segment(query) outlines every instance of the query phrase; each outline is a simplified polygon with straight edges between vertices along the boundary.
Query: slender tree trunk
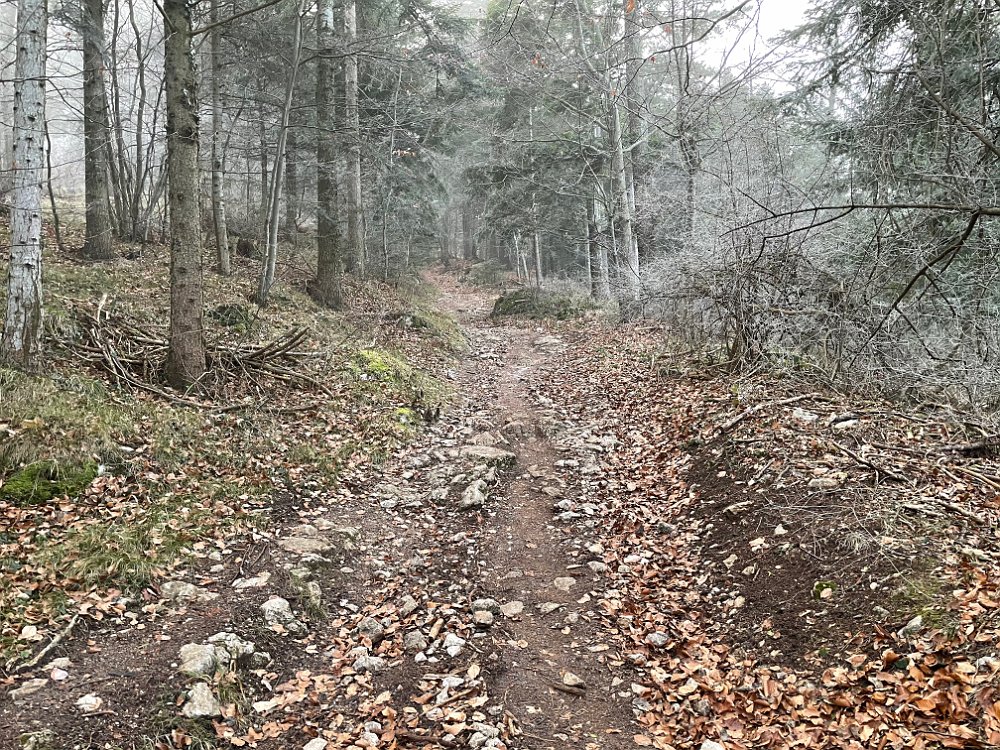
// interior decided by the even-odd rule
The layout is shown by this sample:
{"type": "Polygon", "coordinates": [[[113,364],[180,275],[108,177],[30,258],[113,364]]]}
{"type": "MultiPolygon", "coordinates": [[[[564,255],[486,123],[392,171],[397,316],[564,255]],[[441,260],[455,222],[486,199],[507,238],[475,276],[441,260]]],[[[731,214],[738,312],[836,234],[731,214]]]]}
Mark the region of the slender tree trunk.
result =
{"type": "Polygon", "coordinates": [[[14,79],[14,181],[11,211],[11,241],[8,274],[6,314],[0,348],[0,363],[26,369],[37,366],[41,350],[42,306],[42,191],[45,180],[46,159],[45,136],[45,95],[47,20],[46,0],[19,0],[17,17],[16,56],[14,79]]]}
{"type": "MultiPolygon", "coordinates": [[[[143,194],[149,173],[148,165],[151,160],[146,158],[146,146],[144,142],[145,117],[148,95],[146,77],[147,63],[142,31],[136,17],[134,0],[129,0],[129,21],[135,37],[135,51],[138,61],[137,72],[138,98],[136,104],[135,143],[135,177],[132,192],[127,201],[129,217],[127,231],[121,233],[134,241],[145,241],[146,227],[140,224],[143,194]]],[[[119,226],[123,226],[125,217],[120,217],[119,226]]],[[[120,202],[116,194],[116,204],[120,202]]],[[[122,196],[122,202],[127,197],[122,196]]],[[[113,157],[110,163],[114,164],[113,157]]]]}
{"type": "Polygon", "coordinates": [[[623,12],[626,40],[626,75],[627,83],[623,91],[626,110],[626,131],[624,139],[627,145],[626,174],[629,187],[627,193],[631,200],[635,239],[640,260],[647,258],[651,248],[640,227],[642,211],[638,196],[638,189],[642,182],[646,173],[644,161],[644,148],[645,144],[643,118],[640,109],[642,105],[642,93],[640,79],[640,71],[643,60],[641,33],[642,25],[639,19],[640,10],[637,3],[631,0],[625,0],[623,12]]]}
{"type": "Polygon", "coordinates": [[[93,260],[108,260],[114,258],[113,236],[108,179],[109,136],[106,105],[104,52],[105,46],[104,13],[104,0],[84,0],[82,11],[83,73],[86,227],[86,234],[83,251],[86,257],[93,260]]]}
{"type": "MultiPolygon", "coordinates": [[[[211,57],[212,132],[211,155],[212,163],[211,184],[213,223],[216,245],[216,270],[220,275],[227,276],[231,274],[231,263],[224,191],[224,156],[221,142],[222,134],[221,71],[221,37],[219,27],[215,27],[210,31],[211,57]]],[[[219,0],[211,0],[210,13],[211,23],[219,21],[219,0]]]]}
{"type": "Polygon", "coordinates": [[[267,135],[264,106],[264,99],[265,85],[263,79],[258,79],[258,112],[259,116],[258,133],[260,148],[260,182],[259,227],[261,234],[266,238],[266,230],[269,189],[269,167],[267,135]]]}
{"type": "Polygon", "coordinates": [[[612,98],[610,102],[610,128],[612,159],[612,168],[615,186],[615,198],[621,222],[622,238],[621,242],[624,265],[623,270],[626,285],[633,299],[638,296],[640,285],[638,250],[634,235],[633,214],[633,201],[630,197],[630,185],[627,177],[623,144],[620,110],[616,99],[612,98]]]}
{"type": "Polygon", "coordinates": [[[348,48],[344,63],[345,86],[344,90],[346,127],[348,132],[347,147],[347,243],[348,252],[354,256],[354,267],[359,275],[365,275],[365,251],[363,234],[360,145],[361,141],[358,101],[359,90],[357,40],[356,0],[345,0],[344,9],[344,22],[345,42],[348,48]]]}
{"type": "Polygon", "coordinates": [[[297,10],[293,40],[293,60],[286,91],[273,170],[271,175],[268,202],[266,244],[265,258],[258,288],[257,301],[260,305],[266,304],[270,290],[274,283],[276,268],[278,234],[281,198],[284,179],[284,163],[290,116],[301,55],[302,39],[302,16],[306,0],[302,0],[297,10]]]}
{"type": "MultiPolygon", "coordinates": [[[[540,288],[543,280],[543,273],[539,231],[538,226],[538,216],[536,196],[534,186],[536,174],[532,173],[531,178],[532,185],[530,215],[533,235],[532,236],[532,243],[534,255],[534,261],[536,285],[540,288]]],[[[533,146],[534,132],[534,120],[533,115],[534,107],[530,105],[528,113],[529,141],[533,146]]]]}
{"type": "Polygon", "coordinates": [[[336,170],[336,154],[332,129],[335,125],[335,110],[334,19],[333,0],[319,0],[317,10],[317,39],[318,51],[316,88],[317,154],[317,246],[318,254],[316,278],[310,289],[311,295],[319,303],[336,308],[342,305],[341,279],[343,272],[342,244],[338,212],[338,190],[336,170]]]}
{"type": "Polygon", "coordinates": [[[206,358],[203,325],[202,256],[199,210],[199,148],[197,80],[192,50],[191,6],[187,0],[164,0],[165,36],[164,74],[166,82],[168,189],[171,254],[171,299],[169,345],[166,367],[167,378],[174,387],[187,387],[197,382],[205,372],[206,358]]]}
{"type": "Polygon", "coordinates": [[[476,249],[474,241],[474,233],[472,227],[473,222],[471,213],[467,202],[462,206],[461,213],[463,248],[463,253],[465,260],[476,260],[476,249]]]}
{"type": "Polygon", "coordinates": [[[285,156],[286,208],[283,232],[289,237],[294,237],[297,233],[297,225],[299,210],[299,194],[301,190],[299,178],[298,129],[293,119],[288,128],[287,145],[285,156]]]}
{"type": "Polygon", "coordinates": [[[591,296],[596,299],[600,297],[601,288],[600,265],[598,254],[597,228],[594,203],[593,199],[588,199],[585,208],[585,221],[588,273],[591,296]]]}

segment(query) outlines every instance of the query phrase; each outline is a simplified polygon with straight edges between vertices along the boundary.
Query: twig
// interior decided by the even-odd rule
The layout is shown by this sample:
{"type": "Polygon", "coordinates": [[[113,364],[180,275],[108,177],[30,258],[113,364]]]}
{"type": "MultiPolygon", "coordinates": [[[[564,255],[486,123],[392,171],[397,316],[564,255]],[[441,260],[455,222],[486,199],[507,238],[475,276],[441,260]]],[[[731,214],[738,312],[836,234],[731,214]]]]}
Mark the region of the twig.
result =
{"type": "Polygon", "coordinates": [[[725,423],[719,428],[719,432],[723,433],[727,432],[749,417],[758,412],[771,407],[784,406],[800,402],[809,399],[815,399],[820,397],[820,394],[814,392],[775,402],[762,402],[748,409],[725,423]]]}
{"type": "Polygon", "coordinates": [[[866,466],[876,472],[876,477],[881,474],[892,480],[902,482],[907,482],[905,478],[878,465],[854,452],[841,444],[834,441],[831,444],[845,454],[859,463],[866,466]]]}
{"type": "Polygon", "coordinates": [[[14,668],[10,673],[16,674],[34,667],[64,639],[73,629],[79,620],[80,614],[74,614],[67,626],[61,631],[34,657],[28,661],[14,668]]]}
{"type": "Polygon", "coordinates": [[[576,697],[582,697],[586,695],[586,690],[582,688],[570,686],[555,682],[549,681],[548,686],[558,691],[572,695],[576,697]]]}

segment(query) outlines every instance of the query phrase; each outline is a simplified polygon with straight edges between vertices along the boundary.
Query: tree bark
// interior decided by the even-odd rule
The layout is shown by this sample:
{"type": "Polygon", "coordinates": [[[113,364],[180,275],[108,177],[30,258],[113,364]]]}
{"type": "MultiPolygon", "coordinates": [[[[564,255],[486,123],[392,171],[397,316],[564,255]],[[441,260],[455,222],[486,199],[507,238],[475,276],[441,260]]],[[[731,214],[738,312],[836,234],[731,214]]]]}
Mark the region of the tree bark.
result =
{"type": "Polygon", "coordinates": [[[477,256],[474,240],[473,219],[467,201],[462,207],[461,212],[463,251],[464,259],[470,261],[475,260],[477,256]]]}
{"type": "Polygon", "coordinates": [[[266,304],[270,290],[274,283],[276,269],[278,233],[281,197],[284,181],[284,163],[291,109],[293,101],[302,45],[302,21],[303,7],[306,0],[302,0],[297,10],[293,40],[293,60],[286,91],[273,170],[271,175],[266,226],[266,243],[265,258],[258,288],[257,301],[260,306],[266,304]]]}
{"type": "Polygon", "coordinates": [[[288,128],[287,145],[285,156],[285,175],[286,191],[284,226],[283,230],[286,236],[294,238],[297,233],[299,206],[299,195],[301,188],[299,183],[298,142],[298,130],[294,117],[288,128]]]}
{"type": "Polygon", "coordinates": [[[46,0],[19,0],[17,17],[16,54],[14,81],[14,142],[13,151],[14,181],[11,211],[11,243],[8,274],[6,314],[0,348],[0,362],[27,370],[37,366],[41,350],[42,304],[42,191],[45,180],[46,157],[45,138],[45,94],[47,19],[46,0]]]}
{"type": "Polygon", "coordinates": [[[642,212],[638,197],[639,189],[647,172],[643,161],[645,141],[643,120],[640,110],[642,95],[640,83],[640,71],[643,60],[641,33],[642,25],[639,16],[640,11],[637,3],[632,0],[624,0],[623,16],[626,39],[626,85],[623,92],[626,111],[626,126],[624,140],[627,144],[626,165],[626,176],[629,187],[627,193],[630,199],[634,225],[634,239],[640,261],[648,257],[650,248],[640,228],[642,212]]]}
{"type": "Polygon", "coordinates": [[[342,245],[338,212],[338,191],[336,169],[336,152],[331,128],[335,126],[335,115],[334,19],[333,0],[319,0],[317,10],[317,39],[318,51],[316,91],[317,147],[317,245],[318,255],[316,276],[310,288],[311,296],[321,304],[336,308],[342,305],[341,279],[343,272],[342,245]]]}
{"type": "Polygon", "coordinates": [[[203,325],[202,256],[199,210],[199,148],[197,80],[192,50],[191,6],[187,0],[163,0],[165,26],[164,74],[166,83],[168,190],[168,206],[170,223],[171,271],[169,346],[166,365],[166,376],[173,386],[181,388],[195,384],[205,372],[206,358],[203,325]]]}
{"type": "MultiPolygon", "coordinates": [[[[224,191],[224,156],[221,142],[222,132],[221,79],[221,42],[220,27],[215,26],[210,33],[211,53],[212,138],[211,149],[212,169],[211,180],[213,223],[216,245],[216,270],[220,275],[227,276],[231,275],[231,263],[224,191]]],[[[219,0],[211,0],[210,13],[212,23],[219,21],[219,0]]]]}
{"type": "Polygon", "coordinates": [[[347,143],[347,247],[354,260],[353,266],[358,274],[363,276],[365,272],[365,249],[363,232],[360,145],[361,140],[358,101],[359,88],[358,79],[358,70],[356,0],[346,0],[344,7],[344,20],[345,42],[348,48],[344,61],[345,95],[345,117],[348,134],[347,143]]]}
{"type": "Polygon", "coordinates": [[[83,250],[85,257],[94,260],[107,260],[115,258],[108,178],[109,135],[106,102],[104,52],[105,47],[104,0],[84,0],[82,5],[83,87],[85,168],[86,234],[83,250]]]}
{"type": "Polygon", "coordinates": [[[612,97],[610,101],[610,128],[612,159],[612,168],[615,185],[615,201],[617,205],[622,229],[622,256],[626,264],[622,270],[625,277],[625,283],[633,299],[638,296],[640,285],[638,248],[635,241],[633,220],[634,200],[630,195],[631,186],[627,176],[619,106],[616,98],[612,97]]]}

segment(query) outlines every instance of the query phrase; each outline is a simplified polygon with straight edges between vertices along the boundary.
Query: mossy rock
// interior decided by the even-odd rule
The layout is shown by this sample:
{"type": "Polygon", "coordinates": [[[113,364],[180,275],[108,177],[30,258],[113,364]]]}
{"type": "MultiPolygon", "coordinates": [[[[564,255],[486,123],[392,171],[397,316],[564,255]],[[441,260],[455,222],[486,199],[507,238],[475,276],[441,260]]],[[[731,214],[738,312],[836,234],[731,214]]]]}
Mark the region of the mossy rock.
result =
{"type": "Polygon", "coordinates": [[[28,465],[8,477],[0,487],[0,498],[19,506],[45,503],[56,497],[79,495],[97,476],[98,468],[95,463],[89,462],[76,466],[63,466],[52,461],[40,461],[28,465]]]}
{"type": "Polygon", "coordinates": [[[413,370],[404,360],[388,352],[377,349],[363,349],[356,353],[351,364],[351,369],[360,380],[396,383],[408,383],[413,377],[413,370]]]}
{"type": "Polygon", "coordinates": [[[543,290],[524,288],[505,294],[496,300],[492,313],[492,317],[518,316],[535,319],[546,319],[566,320],[579,317],[589,310],[595,309],[594,303],[587,298],[579,295],[562,294],[543,290]]]}
{"type": "Polygon", "coordinates": [[[476,264],[469,269],[467,276],[468,280],[474,285],[482,287],[495,287],[499,286],[507,269],[503,264],[493,258],[492,259],[476,264]]]}
{"type": "Polygon", "coordinates": [[[241,304],[224,304],[211,309],[208,313],[209,318],[220,325],[226,327],[248,326],[252,322],[252,318],[248,306],[241,304]]]}

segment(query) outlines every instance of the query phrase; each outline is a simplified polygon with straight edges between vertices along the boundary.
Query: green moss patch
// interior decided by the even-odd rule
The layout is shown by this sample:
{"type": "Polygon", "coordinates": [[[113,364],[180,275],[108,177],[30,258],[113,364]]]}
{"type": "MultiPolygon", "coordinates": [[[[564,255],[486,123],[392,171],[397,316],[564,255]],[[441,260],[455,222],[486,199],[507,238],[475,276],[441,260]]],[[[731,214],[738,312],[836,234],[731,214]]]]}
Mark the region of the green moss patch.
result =
{"type": "Polygon", "coordinates": [[[0,498],[19,506],[45,503],[57,497],[76,497],[97,477],[98,469],[96,462],[87,462],[78,466],[65,466],[53,461],[40,461],[28,465],[6,478],[0,486],[0,498]]]}

